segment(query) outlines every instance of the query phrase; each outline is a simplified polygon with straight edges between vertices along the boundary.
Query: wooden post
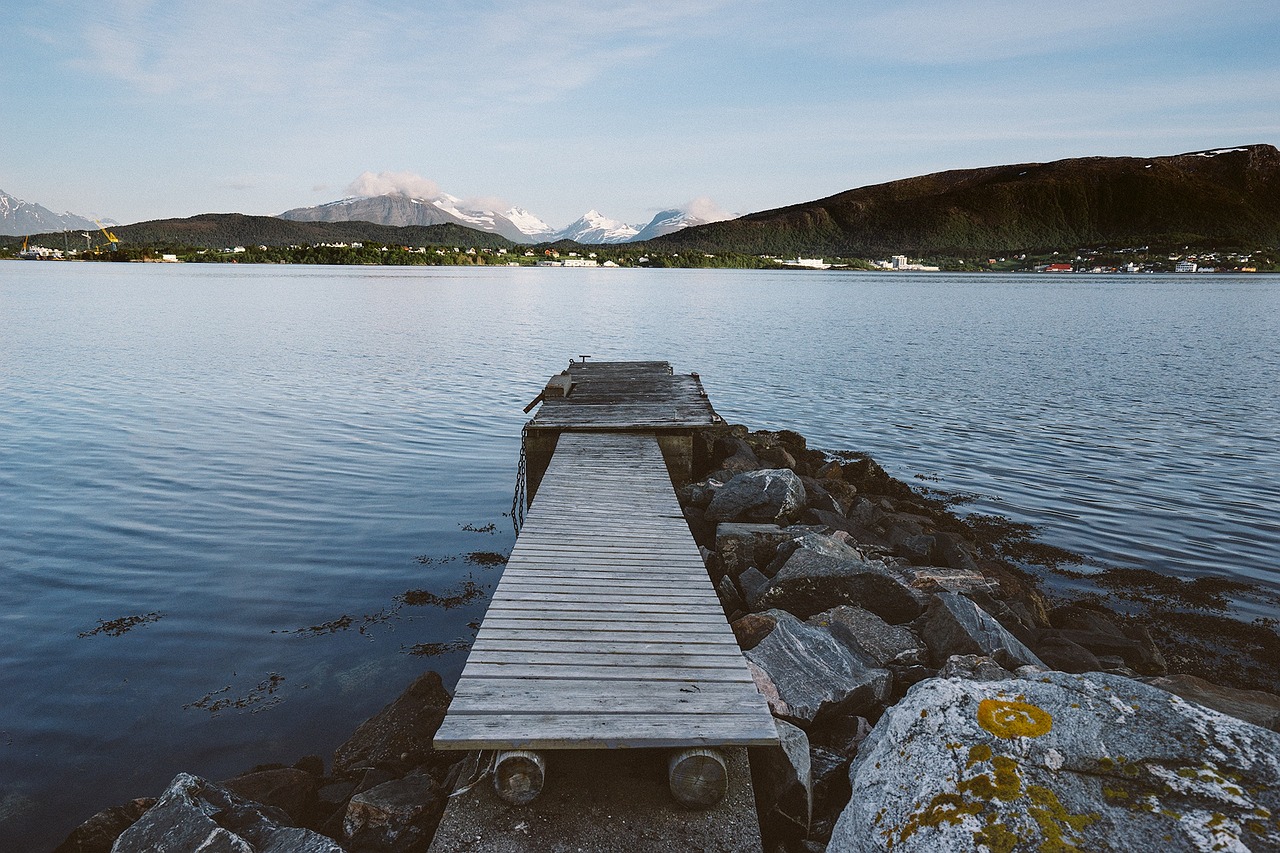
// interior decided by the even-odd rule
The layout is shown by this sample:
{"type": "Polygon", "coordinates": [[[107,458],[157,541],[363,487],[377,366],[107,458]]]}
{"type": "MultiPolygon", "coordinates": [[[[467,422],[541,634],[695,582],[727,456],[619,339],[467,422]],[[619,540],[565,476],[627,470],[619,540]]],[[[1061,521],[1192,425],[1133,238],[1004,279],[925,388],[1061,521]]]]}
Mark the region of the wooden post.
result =
{"type": "Polygon", "coordinates": [[[723,800],[727,786],[727,773],[723,757],[715,750],[703,748],[690,748],[672,753],[669,763],[669,784],[672,795],[683,806],[693,809],[707,809],[723,800]]]}
{"type": "Polygon", "coordinates": [[[535,752],[526,750],[511,750],[499,752],[495,759],[494,788],[499,797],[510,804],[521,806],[532,802],[541,792],[545,778],[545,765],[542,757],[535,752]]]}

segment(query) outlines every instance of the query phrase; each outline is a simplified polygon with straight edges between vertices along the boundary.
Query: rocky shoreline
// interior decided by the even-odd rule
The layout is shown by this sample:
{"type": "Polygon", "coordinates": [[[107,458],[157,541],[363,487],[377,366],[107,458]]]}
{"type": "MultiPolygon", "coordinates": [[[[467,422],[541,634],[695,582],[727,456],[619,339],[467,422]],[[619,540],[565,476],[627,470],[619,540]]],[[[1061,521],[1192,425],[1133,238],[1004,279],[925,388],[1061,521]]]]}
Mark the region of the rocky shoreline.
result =
{"type": "MultiPolygon", "coordinates": [[[[965,519],[952,512],[946,497],[896,481],[867,456],[815,451],[797,434],[731,427],[700,435],[695,442],[695,482],[678,489],[682,508],[754,678],[778,722],[780,748],[753,750],[750,761],[766,851],[1125,850],[1155,841],[1168,850],[1280,850],[1280,696],[1239,684],[1215,684],[1167,662],[1187,659],[1185,642],[1167,657],[1145,620],[1112,612],[1098,598],[1057,604],[1018,563],[1070,563],[1072,556],[1035,543],[1029,530],[980,515],[965,519]]],[[[219,784],[181,773],[157,800],[141,799],[97,814],[71,834],[56,853],[196,850],[276,851],[426,851],[449,794],[470,775],[455,754],[434,752],[430,742],[450,699],[437,674],[428,672],[334,752],[327,774],[323,758],[309,755],[292,766],[262,766],[219,784]]],[[[1253,670],[1268,668],[1269,645],[1232,647],[1232,656],[1255,654],[1253,670]]]]}

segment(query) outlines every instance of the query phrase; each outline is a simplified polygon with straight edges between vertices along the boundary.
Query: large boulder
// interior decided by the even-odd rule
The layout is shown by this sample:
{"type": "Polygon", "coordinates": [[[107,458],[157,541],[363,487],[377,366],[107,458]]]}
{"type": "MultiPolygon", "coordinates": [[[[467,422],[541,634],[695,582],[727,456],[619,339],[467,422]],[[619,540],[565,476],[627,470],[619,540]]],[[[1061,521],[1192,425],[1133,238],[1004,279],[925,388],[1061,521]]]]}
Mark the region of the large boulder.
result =
{"type": "Polygon", "coordinates": [[[781,553],[773,568],[777,569],[768,587],[755,597],[746,596],[752,610],[778,608],[805,618],[841,605],[859,606],[876,614],[889,623],[898,624],[910,621],[920,614],[921,606],[913,591],[904,584],[896,573],[882,563],[863,559],[859,552],[835,537],[811,533],[799,537],[789,555],[781,553]]]}
{"type": "Polygon", "coordinates": [[[708,521],[717,522],[725,521],[786,523],[798,517],[804,510],[806,498],[803,483],[793,471],[786,469],[763,469],[737,474],[716,492],[706,510],[705,516],[708,521]]]}
{"type": "Polygon", "coordinates": [[[937,594],[928,609],[920,632],[934,657],[935,663],[940,665],[953,655],[982,655],[990,657],[1002,666],[1012,670],[1025,664],[1046,668],[1041,660],[997,621],[969,599],[959,594],[945,592],[937,594]]]}
{"type": "Polygon", "coordinates": [[[828,629],[836,638],[847,645],[858,655],[873,662],[877,666],[885,666],[891,663],[910,666],[921,662],[928,652],[922,643],[908,628],[889,624],[872,612],[859,607],[843,605],[812,616],[807,620],[809,624],[828,629]]]}
{"type": "Polygon", "coordinates": [[[850,768],[852,796],[835,827],[828,850],[832,853],[868,853],[890,849],[902,853],[984,849],[994,851],[1280,850],[1280,735],[1193,704],[1149,685],[1114,675],[1047,672],[989,683],[937,678],[919,684],[881,718],[850,768]]]}
{"type": "Polygon", "coordinates": [[[293,823],[304,824],[317,804],[317,793],[322,781],[320,777],[296,768],[278,768],[247,773],[219,783],[222,787],[246,799],[281,809],[288,814],[293,823]]]}
{"type": "Polygon", "coordinates": [[[350,739],[335,750],[332,764],[334,776],[344,776],[381,766],[388,766],[403,770],[428,762],[433,758],[432,739],[443,719],[451,699],[438,674],[429,670],[413,682],[405,692],[376,715],[362,723],[350,739]]]}
{"type": "Polygon", "coordinates": [[[774,630],[744,655],[758,687],[769,703],[773,715],[805,728],[821,717],[839,713],[856,714],[865,712],[885,701],[891,688],[892,680],[889,673],[860,658],[824,629],[807,625],[787,613],[777,613],[774,630]]]}
{"type": "Polygon", "coordinates": [[[118,837],[111,853],[189,853],[197,850],[201,853],[343,853],[343,849],[330,839],[309,830],[288,825],[288,817],[280,810],[245,799],[220,786],[184,772],[176,777],[154,805],[118,837]]]}

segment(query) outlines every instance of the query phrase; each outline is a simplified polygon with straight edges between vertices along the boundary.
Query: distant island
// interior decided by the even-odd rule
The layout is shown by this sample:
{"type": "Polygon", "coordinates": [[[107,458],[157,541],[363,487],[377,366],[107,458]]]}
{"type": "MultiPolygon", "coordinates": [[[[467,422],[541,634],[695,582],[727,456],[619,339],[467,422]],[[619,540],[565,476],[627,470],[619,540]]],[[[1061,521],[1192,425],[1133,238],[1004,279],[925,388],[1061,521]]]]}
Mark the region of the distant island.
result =
{"type": "MultiPolygon", "coordinates": [[[[754,213],[730,220],[690,226],[638,242],[596,244],[566,240],[528,245],[495,233],[453,223],[405,226],[366,221],[301,221],[291,218],[218,213],[113,227],[117,242],[89,236],[81,249],[79,232],[56,231],[27,237],[0,237],[0,257],[15,257],[24,247],[40,246],[48,256],[99,260],[414,265],[532,265],[537,264],[804,269],[820,268],[968,271],[1121,272],[1280,272],[1280,152],[1272,145],[1257,144],[1154,158],[1095,157],[950,171],[850,190],[820,200],[754,213]]],[[[382,209],[390,216],[404,216],[395,204],[352,206],[366,215],[382,209]]]]}

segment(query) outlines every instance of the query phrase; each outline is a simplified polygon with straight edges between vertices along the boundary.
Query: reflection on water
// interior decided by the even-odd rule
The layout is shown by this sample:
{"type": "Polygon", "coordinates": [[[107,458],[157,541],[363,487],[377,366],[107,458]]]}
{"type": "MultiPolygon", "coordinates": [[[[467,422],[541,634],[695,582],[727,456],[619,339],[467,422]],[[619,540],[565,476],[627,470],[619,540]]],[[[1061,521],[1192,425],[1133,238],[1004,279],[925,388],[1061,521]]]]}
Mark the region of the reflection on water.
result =
{"type": "Polygon", "coordinates": [[[525,404],[571,356],[670,360],[677,370],[696,370],[726,420],[802,432],[817,448],[867,450],[898,477],[982,496],[971,507],[1042,526],[1047,540],[1113,566],[1191,578],[1220,575],[1277,585],[1280,504],[1273,487],[1280,464],[1280,281],[1254,276],[1037,277],[535,269],[364,269],[0,263],[0,568],[0,840],[48,848],[97,808],[158,791],[180,769],[222,779],[254,764],[328,752],[428,665],[453,682],[513,539],[508,514],[525,404]]]}

